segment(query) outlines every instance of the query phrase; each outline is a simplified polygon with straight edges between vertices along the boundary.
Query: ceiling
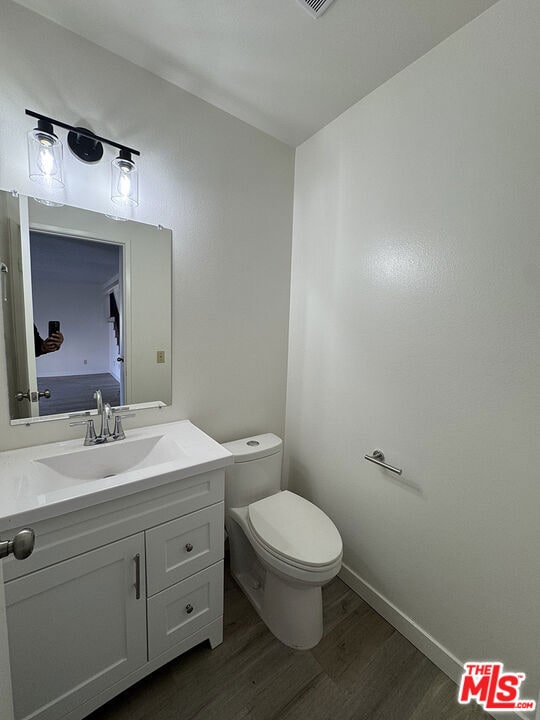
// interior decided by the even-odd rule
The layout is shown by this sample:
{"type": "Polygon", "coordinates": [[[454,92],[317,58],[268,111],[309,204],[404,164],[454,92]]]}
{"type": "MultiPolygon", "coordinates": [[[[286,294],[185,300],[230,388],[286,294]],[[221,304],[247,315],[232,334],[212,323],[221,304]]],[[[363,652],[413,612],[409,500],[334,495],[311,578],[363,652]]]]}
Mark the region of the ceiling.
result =
{"type": "Polygon", "coordinates": [[[298,145],[349,107],[493,4],[497,0],[336,0],[319,19],[312,18],[297,0],[95,0],[81,3],[70,0],[18,0],[21,4],[184,89],[293,146],[298,145]]]}
{"type": "Polygon", "coordinates": [[[46,281],[53,284],[65,283],[67,277],[71,283],[84,283],[103,286],[119,274],[121,254],[119,246],[114,244],[87,240],[59,235],[51,235],[33,231],[30,234],[31,258],[34,278],[39,277],[42,282],[46,281]]]}

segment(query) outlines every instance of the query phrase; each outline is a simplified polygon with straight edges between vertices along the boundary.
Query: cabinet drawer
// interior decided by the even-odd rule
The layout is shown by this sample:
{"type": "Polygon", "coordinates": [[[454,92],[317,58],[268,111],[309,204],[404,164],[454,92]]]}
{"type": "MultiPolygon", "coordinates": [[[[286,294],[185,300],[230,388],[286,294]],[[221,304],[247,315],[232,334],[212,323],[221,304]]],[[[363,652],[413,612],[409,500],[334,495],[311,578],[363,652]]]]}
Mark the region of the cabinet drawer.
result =
{"type": "Polygon", "coordinates": [[[209,623],[219,618],[223,613],[223,560],[156,595],[147,600],[148,620],[148,648],[149,660],[154,659],[209,623]]]}
{"type": "Polygon", "coordinates": [[[147,573],[148,597],[179,582],[223,558],[224,550],[224,507],[222,502],[146,531],[147,573]]]}

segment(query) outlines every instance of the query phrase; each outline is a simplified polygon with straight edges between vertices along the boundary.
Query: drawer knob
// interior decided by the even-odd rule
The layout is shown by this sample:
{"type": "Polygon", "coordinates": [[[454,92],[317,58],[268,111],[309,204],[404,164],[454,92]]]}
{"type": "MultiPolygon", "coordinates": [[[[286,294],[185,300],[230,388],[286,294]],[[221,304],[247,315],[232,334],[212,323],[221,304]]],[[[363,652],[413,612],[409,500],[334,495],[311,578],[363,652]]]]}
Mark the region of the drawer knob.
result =
{"type": "Polygon", "coordinates": [[[187,614],[191,614],[193,612],[194,608],[191,604],[187,604],[185,609],[187,614]]]}
{"type": "Polygon", "coordinates": [[[192,551],[193,549],[193,545],[191,543],[187,543],[185,546],[185,548],[188,553],[192,551]]]}

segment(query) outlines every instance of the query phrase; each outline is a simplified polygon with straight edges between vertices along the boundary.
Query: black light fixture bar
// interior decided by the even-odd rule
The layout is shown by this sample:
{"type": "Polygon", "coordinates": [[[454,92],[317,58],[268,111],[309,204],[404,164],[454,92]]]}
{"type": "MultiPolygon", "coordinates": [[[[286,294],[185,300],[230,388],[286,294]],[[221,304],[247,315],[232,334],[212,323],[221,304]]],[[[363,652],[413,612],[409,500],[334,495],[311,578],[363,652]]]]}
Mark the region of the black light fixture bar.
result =
{"type": "Polygon", "coordinates": [[[27,109],[25,111],[26,115],[62,128],[94,141],[98,141],[140,157],[140,152],[134,149],[88,132],[81,128],[76,127],[35,112],[27,109]]]}

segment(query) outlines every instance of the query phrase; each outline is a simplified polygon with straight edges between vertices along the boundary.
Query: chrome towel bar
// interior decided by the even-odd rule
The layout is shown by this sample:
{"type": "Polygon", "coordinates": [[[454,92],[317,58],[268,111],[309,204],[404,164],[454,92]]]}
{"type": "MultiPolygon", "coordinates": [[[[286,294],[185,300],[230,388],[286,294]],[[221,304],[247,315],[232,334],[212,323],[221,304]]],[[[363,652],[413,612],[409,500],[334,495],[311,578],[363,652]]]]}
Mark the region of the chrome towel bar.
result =
{"type": "Polygon", "coordinates": [[[369,461],[382,467],[398,475],[402,475],[402,469],[390,465],[385,462],[385,458],[384,453],[380,450],[375,449],[371,455],[365,455],[364,458],[369,461]]]}

